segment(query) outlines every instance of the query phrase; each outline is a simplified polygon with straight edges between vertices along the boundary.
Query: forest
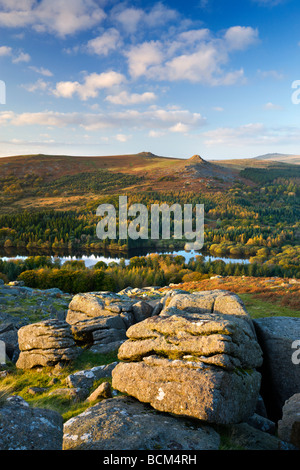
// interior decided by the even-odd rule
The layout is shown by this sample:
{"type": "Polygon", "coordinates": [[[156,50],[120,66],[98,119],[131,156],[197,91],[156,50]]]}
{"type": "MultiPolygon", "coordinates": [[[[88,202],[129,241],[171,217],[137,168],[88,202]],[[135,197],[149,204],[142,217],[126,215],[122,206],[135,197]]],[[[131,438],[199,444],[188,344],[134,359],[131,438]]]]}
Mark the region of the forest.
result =
{"type": "MultiPolygon", "coordinates": [[[[165,193],[153,191],[142,191],[138,193],[128,195],[128,204],[141,203],[150,208],[151,204],[158,204],[167,203],[170,207],[173,203],[186,204],[204,204],[205,212],[205,230],[207,249],[213,244],[224,242],[236,244],[276,247],[296,240],[299,229],[300,197],[299,185],[297,179],[285,179],[281,178],[278,182],[267,184],[259,188],[244,187],[237,185],[225,193],[220,191],[201,194],[197,194],[187,191],[165,193]]],[[[99,220],[96,214],[97,206],[104,203],[112,204],[118,208],[118,195],[100,195],[97,199],[87,203],[85,207],[67,211],[42,210],[0,215],[0,247],[6,248],[50,250],[61,249],[101,249],[102,241],[96,238],[96,226],[99,220]]],[[[104,244],[112,249],[116,246],[130,248],[142,245],[145,241],[138,240],[111,240],[107,239],[104,244]]]]}
{"type": "Polygon", "coordinates": [[[272,258],[265,262],[255,259],[250,263],[238,263],[232,262],[226,263],[222,260],[206,261],[202,255],[197,255],[186,262],[184,256],[165,254],[151,254],[147,256],[132,257],[130,260],[120,259],[120,263],[112,262],[108,264],[100,261],[90,268],[85,267],[84,261],[78,260],[65,261],[62,265],[58,259],[45,256],[28,257],[24,260],[18,260],[8,261],[0,260],[0,277],[6,282],[14,280],[23,281],[27,287],[40,289],[59,288],[64,292],[73,293],[107,290],[117,292],[128,286],[135,287],[155,286],[162,287],[171,283],[192,282],[209,278],[214,275],[225,276],[280,277],[299,277],[299,270],[300,248],[285,247],[277,264],[272,258]],[[290,260],[294,258],[294,265],[290,260]]]}
{"type": "MultiPolygon", "coordinates": [[[[63,285],[67,291],[77,291],[78,285],[96,288],[119,288],[123,281],[135,286],[139,282],[158,285],[168,282],[176,282],[184,276],[196,277],[213,273],[224,275],[234,272],[238,275],[273,275],[285,277],[300,277],[299,235],[300,231],[300,180],[297,174],[277,174],[277,170],[247,169],[243,170],[250,178],[259,179],[259,183],[246,185],[238,181],[226,190],[211,189],[201,193],[186,190],[165,192],[150,190],[131,191],[128,195],[128,204],[141,203],[149,208],[153,204],[191,204],[195,208],[196,204],[204,204],[205,214],[205,228],[203,253],[221,257],[228,256],[248,259],[251,263],[242,265],[217,263],[199,264],[190,264],[179,269],[176,263],[172,276],[157,265],[137,266],[132,264],[102,267],[98,269],[88,270],[81,267],[75,271],[63,266],[49,265],[49,256],[72,254],[117,254],[129,258],[135,250],[147,249],[153,251],[183,249],[186,240],[177,240],[173,237],[169,240],[97,239],[96,229],[99,218],[96,214],[97,207],[104,203],[113,204],[117,209],[119,195],[124,195],[122,188],[135,183],[140,177],[120,173],[114,174],[105,170],[74,176],[63,176],[49,183],[32,175],[26,175],[19,180],[15,175],[2,179],[2,205],[5,198],[17,198],[20,191],[38,194],[52,194],[56,192],[83,193],[89,188],[96,197],[73,210],[50,210],[42,209],[5,213],[0,216],[0,256],[22,254],[28,255],[28,260],[37,259],[36,255],[44,255],[42,266],[30,266],[31,262],[10,264],[2,261],[0,265],[0,273],[11,281],[21,275],[28,285],[40,286],[49,285],[63,285]]],[[[173,228],[173,220],[171,216],[171,235],[173,228]]]]}
{"type": "Polygon", "coordinates": [[[261,184],[269,183],[273,181],[278,178],[300,178],[300,168],[296,168],[292,167],[293,168],[246,168],[240,172],[240,175],[253,181],[257,183],[263,183],[261,184]]]}
{"type": "Polygon", "coordinates": [[[21,196],[49,196],[66,195],[66,189],[68,194],[84,194],[88,192],[96,192],[123,188],[137,183],[143,181],[143,177],[117,172],[113,173],[104,169],[98,169],[97,171],[91,172],[83,172],[73,175],[64,175],[54,180],[47,180],[47,178],[28,173],[23,176],[9,175],[0,179],[0,191],[3,195],[2,204],[5,200],[5,196],[16,199],[21,196]]]}

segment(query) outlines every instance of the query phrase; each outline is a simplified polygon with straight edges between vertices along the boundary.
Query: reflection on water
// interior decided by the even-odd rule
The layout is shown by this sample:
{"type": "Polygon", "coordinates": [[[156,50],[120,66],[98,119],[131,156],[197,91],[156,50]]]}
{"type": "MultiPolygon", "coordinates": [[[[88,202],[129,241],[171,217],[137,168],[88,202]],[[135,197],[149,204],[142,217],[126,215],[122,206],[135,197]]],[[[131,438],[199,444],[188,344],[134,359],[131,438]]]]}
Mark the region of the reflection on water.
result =
{"type": "MultiPolygon", "coordinates": [[[[96,255],[80,255],[58,256],[52,256],[52,259],[59,259],[62,265],[65,261],[74,260],[81,260],[85,262],[86,267],[91,267],[95,265],[98,261],[104,261],[107,265],[111,262],[119,263],[121,259],[125,259],[125,264],[129,264],[130,260],[133,256],[148,256],[152,253],[146,252],[142,254],[135,253],[130,256],[126,259],[125,256],[119,255],[110,256],[96,255]]],[[[216,257],[199,252],[191,251],[179,250],[181,251],[157,252],[153,252],[156,254],[168,254],[176,256],[182,256],[185,258],[185,262],[188,263],[190,259],[198,255],[202,255],[205,261],[223,260],[226,263],[249,263],[249,260],[245,259],[240,259],[225,257],[216,257]]],[[[22,255],[6,256],[8,255],[0,257],[4,260],[22,259],[26,259],[29,255],[22,255]]]]}

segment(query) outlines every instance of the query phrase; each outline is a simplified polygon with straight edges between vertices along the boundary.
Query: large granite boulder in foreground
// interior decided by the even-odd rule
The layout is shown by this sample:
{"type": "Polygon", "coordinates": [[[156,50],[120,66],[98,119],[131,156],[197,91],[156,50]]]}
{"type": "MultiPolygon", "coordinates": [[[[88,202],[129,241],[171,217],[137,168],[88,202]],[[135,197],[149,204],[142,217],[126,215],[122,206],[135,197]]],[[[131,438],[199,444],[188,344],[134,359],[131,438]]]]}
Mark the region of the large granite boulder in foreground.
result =
{"type": "Polygon", "coordinates": [[[212,423],[226,424],[242,422],[254,413],[259,393],[261,376],[256,370],[262,363],[262,353],[257,341],[251,320],[238,296],[222,291],[210,291],[191,294],[179,294],[171,297],[159,316],[149,318],[127,329],[128,340],[119,348],[119,358],[122,362],[117,365],[112,374],[112,384],[115,389],[133,396],[143,402],[149,403],[157,410],[196,418],[212,423]]]}
{"type": "Polygon", "coordinates": [[[278,423],[278,436],[284,441],[292,443],[296,447],[300,450],[300,393],[298,393],[289,398],[285,403],[282,412],[282,419],[278,423]]]}
{"type": "Polygon", "coordinates": [[[3,450],[62,450],[63,432],[63,418],[58,412],[48,409],[32,408],[21,397],[15,396],[11,396],[0,408],[0,449],[3,450]]]}
{"type": "Polygon", "coordinates": [[[220,435],[210,427],[193,421],[163,414],[156,412],[148,406],[138,402],[129,397],[117,397],[111,399],[107,399],[91,407],[86,411],[67,421],[64,426],[63,450],[70,450],[190,450],[218,450],[220,442],[220,435]]]}
{"type": "Polygon", "coordinates": [[[132,299],[125,295],[115,294],[111,292],[94,292],[75,295],[70,303],[66,320],[71,326],[72,332],[75,339],[79,344],[88,346],[92,351],[97,352],[106,353],[117,349],[126,338],[126,331],[129,326],[150,316],[153,309],[148,303],[132,299]]]}
{"type": "Polygon", "coordinates": [[[64,321],[60,320],[47,320],[45,321],[24,326],[18,330],[18,337],[20,353],[16,366],[21,369],[30,369],[39,366],[53,366],[60,362],[68,362],[73,360],[79,355],[79,348],[76,347],[74,339],[72,335],[70,326],[64,321]]]}
{"type": "Polygon", "coordinates": [[[266,405],[268,414],[272,420],[277,421],[282,417],[282,409],[285,403],[291,396],[300,392],[300,366],[299,361],[300,355],[299,351],[300,329],[300,317],[267,317],[254,320],[257,336],[263,351],[264,359],[264,363],[262,369],[262,392],[266,405]]]}

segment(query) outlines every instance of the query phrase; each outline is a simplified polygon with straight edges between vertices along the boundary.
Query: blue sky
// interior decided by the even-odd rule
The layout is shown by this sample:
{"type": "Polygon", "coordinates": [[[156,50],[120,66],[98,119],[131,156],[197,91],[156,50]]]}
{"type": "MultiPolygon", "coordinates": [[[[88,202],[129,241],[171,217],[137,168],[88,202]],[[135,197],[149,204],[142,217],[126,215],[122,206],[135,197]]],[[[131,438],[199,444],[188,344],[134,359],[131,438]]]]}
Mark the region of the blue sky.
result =
{"type": "Polygon", "coordinates": [[[300,79],[300,5],[298,0],[250,0],[142,1],[81,0],[0,0],[0,77],[6,88],[6,102],[0,104],[0,156],[39,153],[77,155],[104,155],[125,154],[149,151],[157,155],[187,158],[197,153],[208,159],[243,158],[274,152],[300,154],[300,104],[292,100],[293,82],[300,79]]]}

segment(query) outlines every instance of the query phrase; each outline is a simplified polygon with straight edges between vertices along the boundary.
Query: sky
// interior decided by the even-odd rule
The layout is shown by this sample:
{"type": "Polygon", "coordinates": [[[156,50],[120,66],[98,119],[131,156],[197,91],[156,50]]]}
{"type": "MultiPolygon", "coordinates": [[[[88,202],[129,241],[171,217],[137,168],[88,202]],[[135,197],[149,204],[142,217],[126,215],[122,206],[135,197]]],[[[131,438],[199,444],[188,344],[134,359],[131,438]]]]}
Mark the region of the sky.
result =
{"type": "Polygon", "coordinates": [[[0,157],[27,154],[79,155],[84,156],[129,154],[148,151],[161,156],[189,158],[196,153],[207,159],[245,158],[271,153],[300,154],[300,2],[296,0],[251,0],[139,1],[87,0],[0,0],[0,157]]]}

